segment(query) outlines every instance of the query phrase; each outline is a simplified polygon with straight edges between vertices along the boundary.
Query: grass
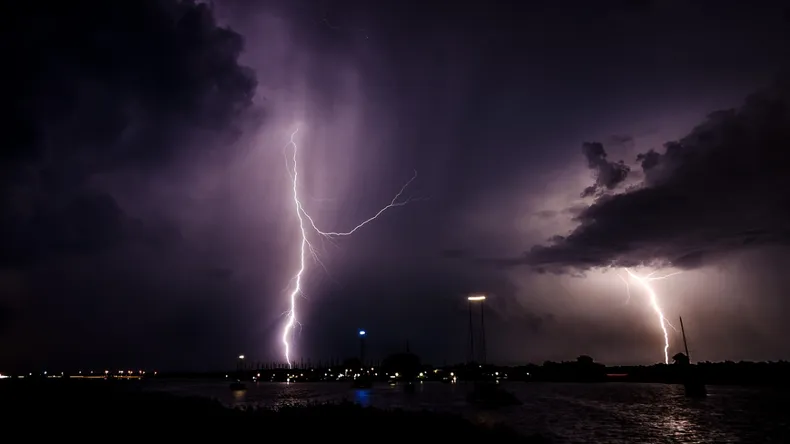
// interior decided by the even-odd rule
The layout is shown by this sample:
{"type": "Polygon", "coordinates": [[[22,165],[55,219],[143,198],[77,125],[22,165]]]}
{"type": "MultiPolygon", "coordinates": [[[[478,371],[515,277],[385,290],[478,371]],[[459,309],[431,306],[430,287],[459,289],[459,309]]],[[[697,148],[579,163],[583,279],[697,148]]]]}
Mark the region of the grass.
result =
{"type": "Polygon", "coordinates": [[[5,434],[17,429],[29,438],[37,436],[66,437],[128,441],[139,439],[179,439],[196,438],[207,439],[270,440],[339,439],[346,443],[386,440],[427,442],[431,440],[482,440],[493,443],[522,443],[547,442],[539,437],[523,437],[506,428],[476,425],[459,416],[439,413],[385,410],[359,406],[350,402],[287,407],[278,409],[230,409],[211,399],[182,397],[166,393],[144,391],[135,383],[98,381],[64,381],[3,381],[0,385],[0,416],[5,434]]]}

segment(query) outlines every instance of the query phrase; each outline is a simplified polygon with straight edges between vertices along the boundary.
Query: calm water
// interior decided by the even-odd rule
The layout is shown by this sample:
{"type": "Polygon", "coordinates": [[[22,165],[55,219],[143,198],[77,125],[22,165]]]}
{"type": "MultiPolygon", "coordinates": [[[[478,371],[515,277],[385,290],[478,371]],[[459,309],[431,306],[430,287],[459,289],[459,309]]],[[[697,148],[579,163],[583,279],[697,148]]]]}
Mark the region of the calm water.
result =
{"type": "Polygon", "coordinates": [[[174,393],[211,397],[234,406],[257,405],[273,407],[314,402],[349,400],[365,405],[386,408],[421,409],[459,413],[476,422],[506,424],[524,433],[539,433],[559,443],[591,442],[610,443],[790,443],[790,406],[787,392],[768,389],[728,387],[709,387],[709,397],[703,400],[691,400],[684,397],[682,386],[654,384],[564,384],[512,383],[504,386],[522,400],[525,405],[492,411],[477,410],[465,402],[466,385],[462,384],[423,383],[419,385],[416,394],[405,395],[400,388],[380,385],[364,390],[355,390],[341,383],[293,384],[264,383],[248,384],[247,392],[231,392],[226,383],[190,381],[178,382],[157,382],[153,388],[174,393]]]}

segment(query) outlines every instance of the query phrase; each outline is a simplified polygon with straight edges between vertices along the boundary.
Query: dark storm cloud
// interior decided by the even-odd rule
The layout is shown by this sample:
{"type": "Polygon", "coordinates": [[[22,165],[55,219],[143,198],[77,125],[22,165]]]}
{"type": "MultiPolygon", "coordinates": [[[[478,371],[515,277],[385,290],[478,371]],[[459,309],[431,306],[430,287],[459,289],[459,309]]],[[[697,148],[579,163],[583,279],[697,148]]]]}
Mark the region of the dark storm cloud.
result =
{"type": "Polygon", "coordinates": [[[13,313],[11,308],[0,304],[0,334],[4,333],[8,329],[10,328],[13,317],[13,313]]]}
{"type": "MultiPolygon", "coordinates": [[[[12,270],[22,283],[13,289],[2,288],[0,302],[0,325],[23,326],[26,332],[16,334],[32,345],[38,335],[50,334],[65,341],[45,340],[37,354],[53,360],[55,350],[74,350],[86,338],[114,337],[129,344],[124,351],[130,359],[151,348],[143,343],[166,321],[154,321],[158,309],[179,313],[180,324],[188,329],[206,316],[178,307],[167,307],[168,301],[230,291],[213,284],[230,280],[228,272],[211,271],[212,282],[179,278],[188,267],[215,267],[178,256],[187,254],[177,225],[138,208],[134,217],[107,185],[107,178],[124,177],[137,198],[144,202],[154,196],[144,189],[149,178],[177,167],[182,159],[210,158],[219,165],[227,159],[223,149],[237,138],[247,117],[253,117],[251,105],[257,83],[253,72],[236,61],[244,46],[240,35],[215,23],[210,7],[190,0],[121,1],[21,2],[3,5],[4,81],[2,133],[5,141],[0,157],[0,269],[12,270]],[[126,337],[136,330],[139,344],[126,337]],[[119,330],[124,323],[130,324],[130,330],[119,330]]],[[[112,347],[109,339],[94,349],[97,357],[112,347]]],[[[220,319],[223,307],[211,308],[220,319]]]]}
{"type": "MultiPolygon", "coordinates": [[[[603,196],[575,217],[580,225],[568,235],[555,238],[550,245],[534,247],[522,258],[508,263],[524,263],[552,269],[660,264],[686,268],[695,268],[716,260],[727,253],[773,245],[786,245],[790,239],[790,176],[786,171],[790,159],[787,148],[790,143],[790,83],[785,77],[766,90],[750,96],[740,109],[716,112],[681,140],[667,143],[663,152],[652,151],[637,156],[646,179],[642,185],[625,193],[603,196]]],[[[606,162],[601,150],[594,146],[585,152],[591,167],[606,162]]]]}
{"type": "Polygon", "coordinates": [[[464,258],[468,256],[468,251],[461,249],[445,249],[441,251],[441,256],[445,258],[452,259],[459,259],[464,258]]]}
{"type": "Polygon", "coordinates": [[[602,144],[597,142],[585,142],[582,146],[582,152],[586,159],[589,168],[595,172],[596,180],[594,184],[588,187],[581,193],[581,197],[587,197],[595,195],[599,195],[607,191],[612,190],[624,181],[628,176],[630,169],[623,161],[614,162],[607,159],[607,154],[602,144]]]}
{"type": "Polygon", "coordinates": [[[3,132],[6,142],[2,155],[1,194],[4,211],[0,224],[4,246],[0,261],[9,267],[55,252],[95,251],[140,236],[150,236],[142,224],[129,218],[110,195],[90,187],[91,176],[124,169],[153,169],[183,154],[178,150],[200,151],[216,144],[184,144],[184,139],[226,137],[235,121],[250,105],[255,85],[254,75],[235,61],[242,48],[242,38],[229,30],[216,27],[208,7],[193,2],[124,0],[116,2],[96,2],[20,3],[4,16],[13,18],[3,30],[4,40],[12,43],[5,54],[5,105],[7,109],[3,132]]]}
{"type": "MultiPolygon", "coordinates": [[[[86,1],[40,5],[28,1],[11,13],[15,20],[2,32],[16,43],[5,56],[16,63],[5,67],[9,87],[6,96],[13,111],[14,125],[8,125],[10,149],[3,152],[5,159],[35,159],[49,153],[59,160],[69,156],[84,162],[73,166],[93,169],[112,166],[122,162],[166,159],[178,145],[168,142],[183,127],[223,130],[251,103],[255,82],[251,71],[238,65],[236,59],[242,49],[242,38],[232,31],[217,27],[207,6],[188,1],[161,1],[138,2],[124,0],[110,3],[86,1]],[[87,166],[86,153],[94,156],[87,166]],[[72,137],[55,139],[54,135],[72,137]]],[[[71,172],[78,179],[84,171],[71,172]]]]}
{"type": "MultiPolygon", "coordinates": [[[[45,200],[37,203],[37,207],[29,216],[24,218],[12,212],[9,219],[17,215],[17,220],[7,221],[4,248],[0,256],[0,266],[15,268],[24,268],[35,265],[38,261],[71,255],[94,254],[121,247],[130,243],[153,248],[159,248],[179,241],[180,235],[176,229],[160,222],[152,225],[127,215],[111,195],[91,190],[79,190],[64,198],[63,204],[45,200]]],[[[53,201],[59,197],[53,196],[53,201]]]]}

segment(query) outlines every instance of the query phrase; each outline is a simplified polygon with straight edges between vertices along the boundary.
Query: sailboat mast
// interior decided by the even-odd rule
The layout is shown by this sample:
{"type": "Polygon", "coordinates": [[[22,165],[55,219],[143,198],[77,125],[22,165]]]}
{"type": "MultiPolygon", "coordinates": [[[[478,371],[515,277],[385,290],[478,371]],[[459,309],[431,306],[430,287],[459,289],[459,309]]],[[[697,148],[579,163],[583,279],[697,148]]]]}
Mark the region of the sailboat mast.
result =
{"type": "Polygon", "coordinates": [[[684,326],[683,327],[682,315],[678,318],[680,319],[680,323],[682,335],[686,356],[690,364],[690,362],[691,362],[688,348],[687,343],[684,326]]]}

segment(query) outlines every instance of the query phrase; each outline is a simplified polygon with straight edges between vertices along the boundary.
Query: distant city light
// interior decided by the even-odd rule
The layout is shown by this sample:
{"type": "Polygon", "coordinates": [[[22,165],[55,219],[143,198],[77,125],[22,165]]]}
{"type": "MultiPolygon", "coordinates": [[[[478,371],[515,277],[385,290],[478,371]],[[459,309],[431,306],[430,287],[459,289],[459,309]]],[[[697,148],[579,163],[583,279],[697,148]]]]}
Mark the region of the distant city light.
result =
{"type": "Polygon", "coordinates": [[[486,297],[485,295],[472,295],[474,296],[470,296],[466,299],[471,302],[479,301],[483,301],[487,298],[486,297]]]}
{"type": "Polygon", "coordinates": [[[239,355],[239,359],[243,359],[241,360],[245,359],[245,356],[244,355],[239,355]]]}
{"type": "Polygon", "coordinates": [[[366,335],[366,331],[364,330],[360,330],[359,333],[360,336],[364,336],[366,335]]]}

